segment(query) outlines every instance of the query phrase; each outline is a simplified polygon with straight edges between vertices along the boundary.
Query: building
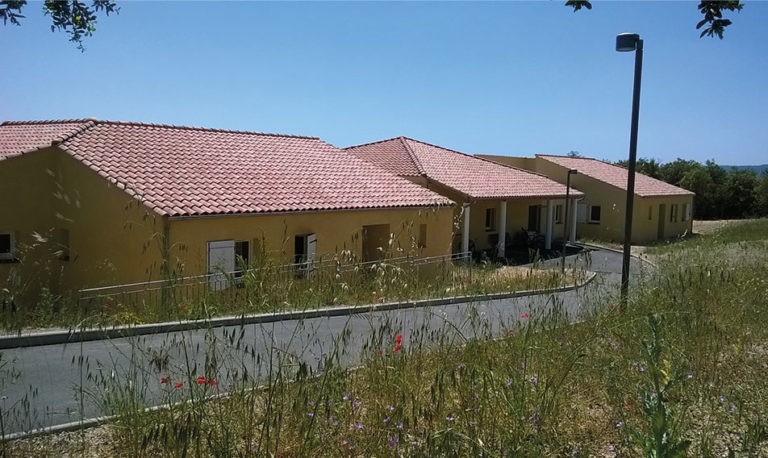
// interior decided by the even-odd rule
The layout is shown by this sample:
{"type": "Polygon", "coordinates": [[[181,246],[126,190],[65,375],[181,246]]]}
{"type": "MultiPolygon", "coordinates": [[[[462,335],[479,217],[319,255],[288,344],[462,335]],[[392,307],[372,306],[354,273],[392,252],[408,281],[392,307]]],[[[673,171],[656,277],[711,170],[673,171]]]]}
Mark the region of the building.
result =
{"type": "Polygon", "coordinates": [[[394,244],[420,257],[451,254],[453,201],[362,161],[317,138],[215,129],[85,119],[59,121],[7,122],[0,125],[0,288],[23,290],[44,277],[52,289],[63,290],[163,279],[167,275],[182,276],[205,274],[220,269],[233,272],[238,255],[246,262],[257,252],[269,254],[276,263],[305,262],[345,250],[363,260],[374,259],[394,244]]]}
{"type": "MultiPolygon", "coordinates": [[[[577,205],[577,232],[579,237],[604,240],[623,241],[628,173],[625,168],[595,159],[567,156],[538,155],[532,157],[479,156],[488,160],[537,172],[564,184],[569,169],[577,169],[577,174],[571,176],[572,185],[586,194],[584,200],[577,205]]],[[[633,209],[632,243],[644,243],[686,235],[692,232],[692,209],[694,193],[642,174],[636,173],[635,194],[633,209]]]]}
{"type": "MultiPolygon", "coordinates": [[[[542,175],[480,159],[463,153],[404,137],[399,137],[377,142],[345,148],[347,152],[449,198],[460,204],[456,209],[457,215],[456,248],[466,252],[474,247],[474,251],[486,251],[505,258],[506,235],[529,231],[543,234],[545,238],[545,248],[550,249],[554,238],[565,238],[566,233],[563,222],[566,187],[542,175]]],[[[579,191],[572,190],[572,195],[577,198],[582,195],[579,191]]]]}

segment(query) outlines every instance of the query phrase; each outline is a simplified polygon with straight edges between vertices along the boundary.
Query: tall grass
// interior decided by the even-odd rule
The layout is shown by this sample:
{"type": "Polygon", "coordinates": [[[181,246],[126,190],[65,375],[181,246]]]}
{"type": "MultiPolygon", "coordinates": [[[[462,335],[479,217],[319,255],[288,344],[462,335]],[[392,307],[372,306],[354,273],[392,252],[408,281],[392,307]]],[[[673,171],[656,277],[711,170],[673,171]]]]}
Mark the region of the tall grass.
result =
{"type": "Polygon", "coordinates": [[[121,417],[101,431],[108,439],[101,445],[61,446],[61,438],[8,444],[12,454],[54,455],[67,449],[88,455],[143,456],[638,456],[724,456],[764,456],[768,453],[766,361],[768,357],[768,222],[763,220],[740,228],[656,249],[659,272],[632,290],[629,306],[621,312],[615,294],[605,295],[580,317],[569,316],[559,304],[516,316],[505,322],[481,309],[468,308],[465,320],[458,324],[426,313],[421,321],[407,323],[401,315],[389,315],[361,333],[358,318],[350,319],[340,332],[328,334],[310,328],[311,323],[266,327],[252,334],[240,329],[206,333],[202,341],[187,333],[178,341],[152,345],[141,339],[133,340],[136,374],[97,382],[91,396],[121,417]],[[149,412],[143,409],[160,399],[170,406],[149,412]],[[290,332],[286,338],[275,339],[278,332],[290,332]],[[314,352],[309,361],[300,356],[314,352]],[[150,364],[159,358],[167,364],[150,364]]]}

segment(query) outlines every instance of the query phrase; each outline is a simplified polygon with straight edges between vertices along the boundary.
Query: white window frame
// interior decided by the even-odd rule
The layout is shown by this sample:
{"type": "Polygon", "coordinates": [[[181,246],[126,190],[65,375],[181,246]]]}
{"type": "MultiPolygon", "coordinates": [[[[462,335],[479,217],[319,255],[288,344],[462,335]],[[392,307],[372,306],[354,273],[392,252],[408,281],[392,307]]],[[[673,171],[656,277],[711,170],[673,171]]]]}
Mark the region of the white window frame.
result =
{"type": "Polygon", "coordinates": [[[683,221],[688,221],[692,219],[692,206],[690,203],[686,203],[684,204],[683,205],[683,221]]]}
{"type": "Polygon", "coordinates": [[[0,230],[0,234],[9,236],[9,253],[0,253],[0,261],[16,261],[16,239],[14,231],[8,230],[0,230]]]}

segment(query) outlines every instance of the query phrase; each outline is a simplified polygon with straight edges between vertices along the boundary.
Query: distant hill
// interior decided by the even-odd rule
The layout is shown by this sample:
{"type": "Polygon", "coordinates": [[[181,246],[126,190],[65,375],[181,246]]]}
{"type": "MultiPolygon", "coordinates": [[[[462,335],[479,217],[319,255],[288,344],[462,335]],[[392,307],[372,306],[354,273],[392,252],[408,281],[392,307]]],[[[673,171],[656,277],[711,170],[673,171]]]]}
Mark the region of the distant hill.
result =
{"type": "Polygon", "coordinates": [[[764,164],[762,165],[758,165],[738,166],[722,165],[721,167],[728,171],[733,170],[753,170],[759,175],[763,173],[763,171],[768,170],[768,164],[764,164]]]}

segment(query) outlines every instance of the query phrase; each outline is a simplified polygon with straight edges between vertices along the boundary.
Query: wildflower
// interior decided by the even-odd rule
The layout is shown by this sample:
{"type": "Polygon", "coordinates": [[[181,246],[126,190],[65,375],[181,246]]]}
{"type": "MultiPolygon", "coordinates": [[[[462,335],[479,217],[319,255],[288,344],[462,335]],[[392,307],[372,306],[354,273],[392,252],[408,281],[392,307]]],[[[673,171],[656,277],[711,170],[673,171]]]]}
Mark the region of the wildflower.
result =
{"type": "Polygon", "coordinates": [[[108,301],[104,304],[108,307],[112,306],[111,305],[111,302],[109,301],[108,301]]]}
{"type": "Polygon", "coordinates": [[[382,355],[383,353],[382,349],[381,351],[380,349],[378,352],[379,355],[382,355]]]}
{"type": "Polygon", "coordinates": [[[398,434],[394,434],[390,439],[387,444],[391,447],[395,447],[397,444],[399,440],[399,438],[398,434]]]}
{"type": "Polygon", "coordinates": [[[398,344],[402,342],[402,336],[398,334],[396,337],[396,341],[398,344]]]}
{"type": "Polygon", "coordinates": [[[339,422],[337,421],[333,421],[332,424],[332,426],[338,426],[339,422]]]}
{"type": "Polygon", "coordinates": [[[537,380],[535,376],[532,376],[529,380],[529,382],[533,384],[535,387],[537,384],[537,380]]]}
{"type": "Polygon", "coordinates": [[[310,412],[306,415],[311,418],[314,417],[314,413],[312,412],[310,412]]]}
{"type": "Polygon", "coordinates": [[[628,404],[624,407],[628,410],[630,410],[632,407],[632,405],[630,404],[628,404]]]}
{"type": "Polygon", "coordinates": [[[178,389],[182,388],[183,384],[182,382],[176,382],[174,385],[175,388],[178,389]]]}
{"type": "Polygon", "coordinates": [[[387,405],[386,408],[387,410],[392,411],[394,410],[394,407],[391,405],[387,405]]]}
{"type": "Polygon", "coordinates": [[[178,309],[181,310],[184,308],[184,305],[180,303],[179,305],[178,303],[178,309]]]}
{"type": "Polygon", "coordinates": [[[358,401],[356,400],[352,402],[354,407],[358,407],[362,404],[358,401]]]}
{"type": "Polygon", "coordinates": [[[217,381],[214,379],[208,379],[208,385],[212,386],[216,386],[217,385],[217,381]]]}
{"type": "Polygon", "coordinates": [[[197,382],[198,385],[203,384],[207,384],[207,380],[206,378],[201,376],[202,377],[198,377],[197,382]]]}
{"type": "Polygon", "coordinates": [[[394,349],[393,352],[396,352],[400,350],[401,349],[401,345],[399,342],[394,349]]]}
{"type": "Polygon", "coordinates": [[[361,430],[365,427],[361,424],[355,424],[355,428],[358,430],[361,430]]]}
{"type": "Polygon", "coordinates": [[[343,396],[343,400],[349,400],[350,396],[350,393],[348,393],[343,396]]]}
{"type": "Polygon", "coordinates": [[[509,333],[512,334],[515,332],[514,329],[509,329],[509,333]]]}
{"type": "Polygon", "coordinates": [[[735,412],[736,412],[737,408],[735,404],[734,403],[730,403],[729,408],[729,413],[732,414],[735,412]]]}
{"type": "Polygon", "coordinates": [[[457,365],[457,369],[461,370],[462,369],[466,368],[466,365],[462,363],[461,363],[457,365]]]}
{"type": "Polygon", "coordinates": [[[314,401],[309,401],[309,405],[311,406],[315,406],[316,402],[314,401]]]}
{"type": "Polygon", "coordinates": [[[163,377],[160,379],[160,383],[162,384],[166,384],[170,382],[170,378],[168,377],[163,377]]]}
{"type": "Polygon", "coordinates": [[[612,452],[615,451],[615,446],[613,445],[609,445],[608,450],[612,452]]]}
{"type": "Polygon", "coordinates": [[[580,451],[579,447],[575,447],[572,451],[572,456],[578,456],[580,451]]]}
{"type": "Polygon", "coordinates": [[[403,423],[399,423],[395,426],[399,429],[403,429],[403,423]]]}
{"type": "Polygon", "coordinates": [[[348,444],[348,440],[346,439],[345,438],[342,442],[342,445],[346,445],[348,444]]]}
{"type": "Polygon", "coordinates": [[[522,318],[529,318],[530,316],[530,314],[526,313],[527,314],[523,314],[519,317],[522,318]]]}
{"type": "Polygon", "coordinates": [[[619,421],[615,426],[615,428],[620,428],[626,424],[622,421],[619,421]]]}
{"type": "Polygon", "coordinates": [[[512,378],[508,378],[506,381],[506,385],[509,386],[511,386],[513,383],[514,382],[512,378]]]}
{"type": "Polygon", "coordinates": [[[387,416],[383,421],[385,424],[389,422],[390,420],[389,416],[388,418],[387,416]]]}
{"type": "Polygon", "coordinates": [[[362,300],[365,300],[366,298],[366,297],[364,294],[362,297],[362,300]]]}
{"type": "Polygon", "coordinates": [[[448,416],[444,419],[446,419],[446,421],[452,422],[456,419],[452,416],[448,416]]]}
{"type": "Polygon", "coordinates": [[[726,400],[725,396],[724,395],[720,395],[719,398],[721,402],[725,402],[726,400]]]}
{"type": "Polygon", "coordinates": [[[689,371],[686,376],[688,380],[693,378],[693,372],[691,371],[689,371]]]}

